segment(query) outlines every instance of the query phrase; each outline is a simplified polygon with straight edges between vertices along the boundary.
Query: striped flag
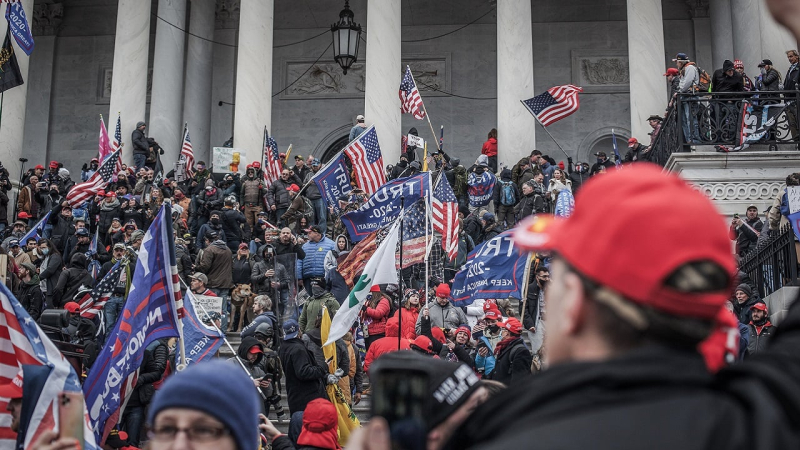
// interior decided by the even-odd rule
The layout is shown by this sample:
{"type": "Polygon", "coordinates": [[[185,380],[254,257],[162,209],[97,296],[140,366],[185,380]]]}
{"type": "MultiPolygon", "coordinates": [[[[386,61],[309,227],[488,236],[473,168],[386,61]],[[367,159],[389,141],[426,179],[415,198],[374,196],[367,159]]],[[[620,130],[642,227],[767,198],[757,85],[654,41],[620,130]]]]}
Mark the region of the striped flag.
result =
{"type": "Polygon", "coordinates": [[[621,165],[621,160],[617,144],[616,135],[614,130],[612,127],[612,141],[615,158],[615,165],[617,169],[619,169],[621,165]]]}
{"type": "MultiPolygon", "coordinates": [[[[114,170],[115,175],[119,173],[122,169],[122,147],[121,120],[121,116],[119,113],[116,123],[114,135],[111,140],[110,145],[112,153],[119,150],[119,156],[116,163],[114,170]]],[[[104,158],[101,158],[100,162],[103,162],[104,158]]]]}
{"type": "Polygon", "coordinates": [[[345,147],[344,152],[351,161],[355,174],[355,178],[358,186],[370,195],[374,194],[379,187],[386,183],[386,178],[382,156],[376,131],[373,125],[356,139],[345,147]]]}
{"type": "Polygon", "coordinates": [[[425,199],[423,198],[414,203],[413,205],[405,210],[405,214],[403,218],[402,259],[402,268],[406,268],[416,264],[424,262],[424,259],[427,248],[426,238],[432,234],[430,228],[426,229],[426,220],[425,199]]]}
{"type": "Polygon", "coordinates": [[[413,117],[419,120],[424,119],[425,115],[423,103],[409,66],[408,66],[400,84],[399,95],[401,102],[401,113],[411,113],[413,117]]]}
{"type": "Polygon", "coordinates": [[[100,119],[100,124],[99,147],[99,161],[103,161],[107,155],[113,152],[109,138],[108,132],[103,118],[101,114],[100,119]]]}
{"type": "Polygon", "coordinates": [[[115,151],[102,163],[98,169],[86,182],[73,186],[68,193],[66,198],[70,205],[74,208],[95,196],[100,190],[105,189],[112,179],[116,165],[119,159],[119,151],[115,151]]]}
{"type": "Polygon", "coordinates": [[[43,234],[43,230],[44,226],[48,221],[52,212],[51,209],[44,217],[19,241],[21,246],[26,245],[29,239],[34,238],[37,242],[42,238],[43,234]]]}
{"type": "Polygon", "coordinates": [[[190,178],[193,174],[194,162],[194,158],[193,147],[190,140],[189,132],[188,128],[188,124],[186,124],[184,130],[183,139],[181,147],[180,158],[185,164],[186,173],[190,178]]]}
{"type": "Polygon", "coordinates": [[[552,87],[545,92],[532,98],[521,101],[530,112],[540,122],[542,126],[548,126],[576,112],[579,108],[579,99],[578,94],[584,90],[581,87],[570,85],[552,87]]]}
{"type": "MultiPolygon", "coordinates": [[[[0,447],[11,448],[32,449],[31,443],[45,431],[58,428],[58,419],[55,413],[58,407],[58,396],[61,391],[81,392],[81,386],[77,374],[55,345],[45,334],[4,284],[0,284],[0,384],[6,384],[17,378],[18,383],[23,371],[21,366],[49,367],[49,372],[30,419],[27,423],[26,432],[20,437],[21,447],[15,447],[15,434],[10,430],[11,418],[6,410],[7,399],[0,399],[0,447]]],[[[84,425],[84,449],[99,449],[86,421],[84,425]]],[[[23,401],[30,400],[24,397],[23,401]]]]}
{"type": "Polygon", "coordinates": [[[121,275],[126,267],[119,260],[96,286],[80,300],[80,315],[86,318],[93,319],[99,312],[103,310],[104,306],[111,296],[115,287],[119,282],[121,275]]]}
{"type": "Polygon", "coordinates": [[[458,203],[453,191],[445,176],[440,176],[439,182],[434,189],[432,201],[432,221],[434,229],[442,234],[442,246],[447,255],[448,259],[452,261],[457,255],[459,238],[458,203]]]}
{"type": "MultiPolygon", "coordinates": [[[[341,446],[346,444],[352,432],[361,426],[359,420],[347,402],[341,388],[338,384],[327,384],[326,389],[330,402],[336,407],[339,437],[338,441],[341,446]]],[[[322,347],[324,357],[327,364],[328,372],[332,374],[338,369],[337,352],[336,343],[334,342],[322,347]]],[[[323,305],[322,312],[322,316],[320,328],[321,340],[327,342],[330,331],[332,322],[328,310],[323,305]]],[[[346,388],[349,389],[349,383],[346,388]]]]}
{"type": "Polygon", "coordinates": [[[283,163],[279,156],[278,146],[274,138],[270,137],[265,126],[264,133],[264,151],[263,176],[268,187],[275,181],[279,179],[283,168],[283,163]]]}
{"type": "Polygon", "coordinates": [[[90,242],[90,245],[87,253],[87,257],[90,262],[88,267],[89,271],[92,276],[93,280],[97,281],[97,277],[101,268],[101,264],[97,259],[92,257],[93,255],[97,254],[98,243],[100,227],[98,227],[95,234],[90,242]]]}

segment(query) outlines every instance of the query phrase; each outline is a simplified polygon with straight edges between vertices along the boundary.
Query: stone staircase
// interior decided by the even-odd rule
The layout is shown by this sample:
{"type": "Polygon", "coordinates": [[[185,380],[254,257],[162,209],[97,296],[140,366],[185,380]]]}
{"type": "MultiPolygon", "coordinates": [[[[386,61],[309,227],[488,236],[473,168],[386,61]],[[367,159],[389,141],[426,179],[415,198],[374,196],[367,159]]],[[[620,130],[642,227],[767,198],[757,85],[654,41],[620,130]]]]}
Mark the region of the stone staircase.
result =
{"type": "MultiPolygon", "coordinates": [[[[354,412],[363,425],[369,420],[371,403],[370,395],[363,395],[360,403],[353,408],[354,412]]],[[[279,423],[273,411],[270,411],[269,418],[278,429],[283,433],[288,433],[289,423],[288,409],[286,395],[286,389],[284,385],[281,395],[281,402],[287,412],[286,421],[283,423],[279,423]]],[[[238,351],[238,348],[241,343],[240,333],[227,333],[227,339],[234,351],[238,351]]],[[[235,355],[227,345],[223,344],[219,351],[219,358],[226,359],[233,357],[235,355]]]]}

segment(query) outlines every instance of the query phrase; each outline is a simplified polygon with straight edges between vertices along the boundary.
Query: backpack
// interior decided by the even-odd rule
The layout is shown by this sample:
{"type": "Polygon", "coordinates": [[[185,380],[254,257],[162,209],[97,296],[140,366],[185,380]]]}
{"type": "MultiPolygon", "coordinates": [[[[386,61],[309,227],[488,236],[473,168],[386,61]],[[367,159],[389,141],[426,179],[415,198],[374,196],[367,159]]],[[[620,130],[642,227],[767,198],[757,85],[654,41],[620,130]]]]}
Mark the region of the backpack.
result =
{"type": "Polygon", "coordinates": [[[504,206],[512,206],[516,204],[516,195],[514,189],[514,185],[512,181],[501,181],[501,188],[500,203],[504,206]]]}
{"type": "Polygon", "coordinates": [[[697,90],[699,92],[710,92],[711,84],[712,80],[710,75],[704,70],[695,64],[698,73],[697,90]]]}

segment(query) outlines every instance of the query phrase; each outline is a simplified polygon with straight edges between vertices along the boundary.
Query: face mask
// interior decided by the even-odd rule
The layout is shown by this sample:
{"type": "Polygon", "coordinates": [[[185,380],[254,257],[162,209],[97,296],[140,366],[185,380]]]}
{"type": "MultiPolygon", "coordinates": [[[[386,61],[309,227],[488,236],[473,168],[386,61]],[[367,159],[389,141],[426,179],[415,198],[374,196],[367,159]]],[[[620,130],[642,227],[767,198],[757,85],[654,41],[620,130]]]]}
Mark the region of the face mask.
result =
{"type": "Polygon", "coordinates": [[[50,254],[49,253],[49,248],[43,248],[45,249],[40,249],[40,252],[44,255],[50,254]]]}
{"type": "Polygon", "coordinates": [[[491,325],[490,325],[486,328],[490,329],[488,330],[493,333],[493,334],[498,332],[499,328],[499,326],[495,324],[491,325]]]}
{"type": "Polygon", "coordinates": [[[596,161],[598,162],[596,163],[602,163],[603,161],[599,156],[596,161]]]}
{"type": "Polygon", "coordinates": [[[766,73],[766,69],[762,67],[761,69],[760,67],[760,73],[763,75],[767,74],[766,73]]]}
{"type": "Polygon", "coordinates": [[[210,220],[212,224],[219,224],[220,220],[221,219],[215,218],[214,218],[210,220]]]}

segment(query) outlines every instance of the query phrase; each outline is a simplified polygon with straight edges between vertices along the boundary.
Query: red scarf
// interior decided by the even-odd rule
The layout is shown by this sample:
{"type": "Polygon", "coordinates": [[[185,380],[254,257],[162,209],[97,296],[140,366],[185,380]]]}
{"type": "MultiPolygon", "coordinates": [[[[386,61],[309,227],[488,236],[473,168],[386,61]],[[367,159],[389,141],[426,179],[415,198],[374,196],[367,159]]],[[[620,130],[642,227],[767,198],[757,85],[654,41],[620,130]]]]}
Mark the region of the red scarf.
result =
{"type": "Polygon", "coordinates": [[[519,338],[519,336],[509,335],[509,336],[497,343],[494,352],[495,355],[499,355],[503,350],[503,349],[509,345],[514,341],[519,338]]]}

